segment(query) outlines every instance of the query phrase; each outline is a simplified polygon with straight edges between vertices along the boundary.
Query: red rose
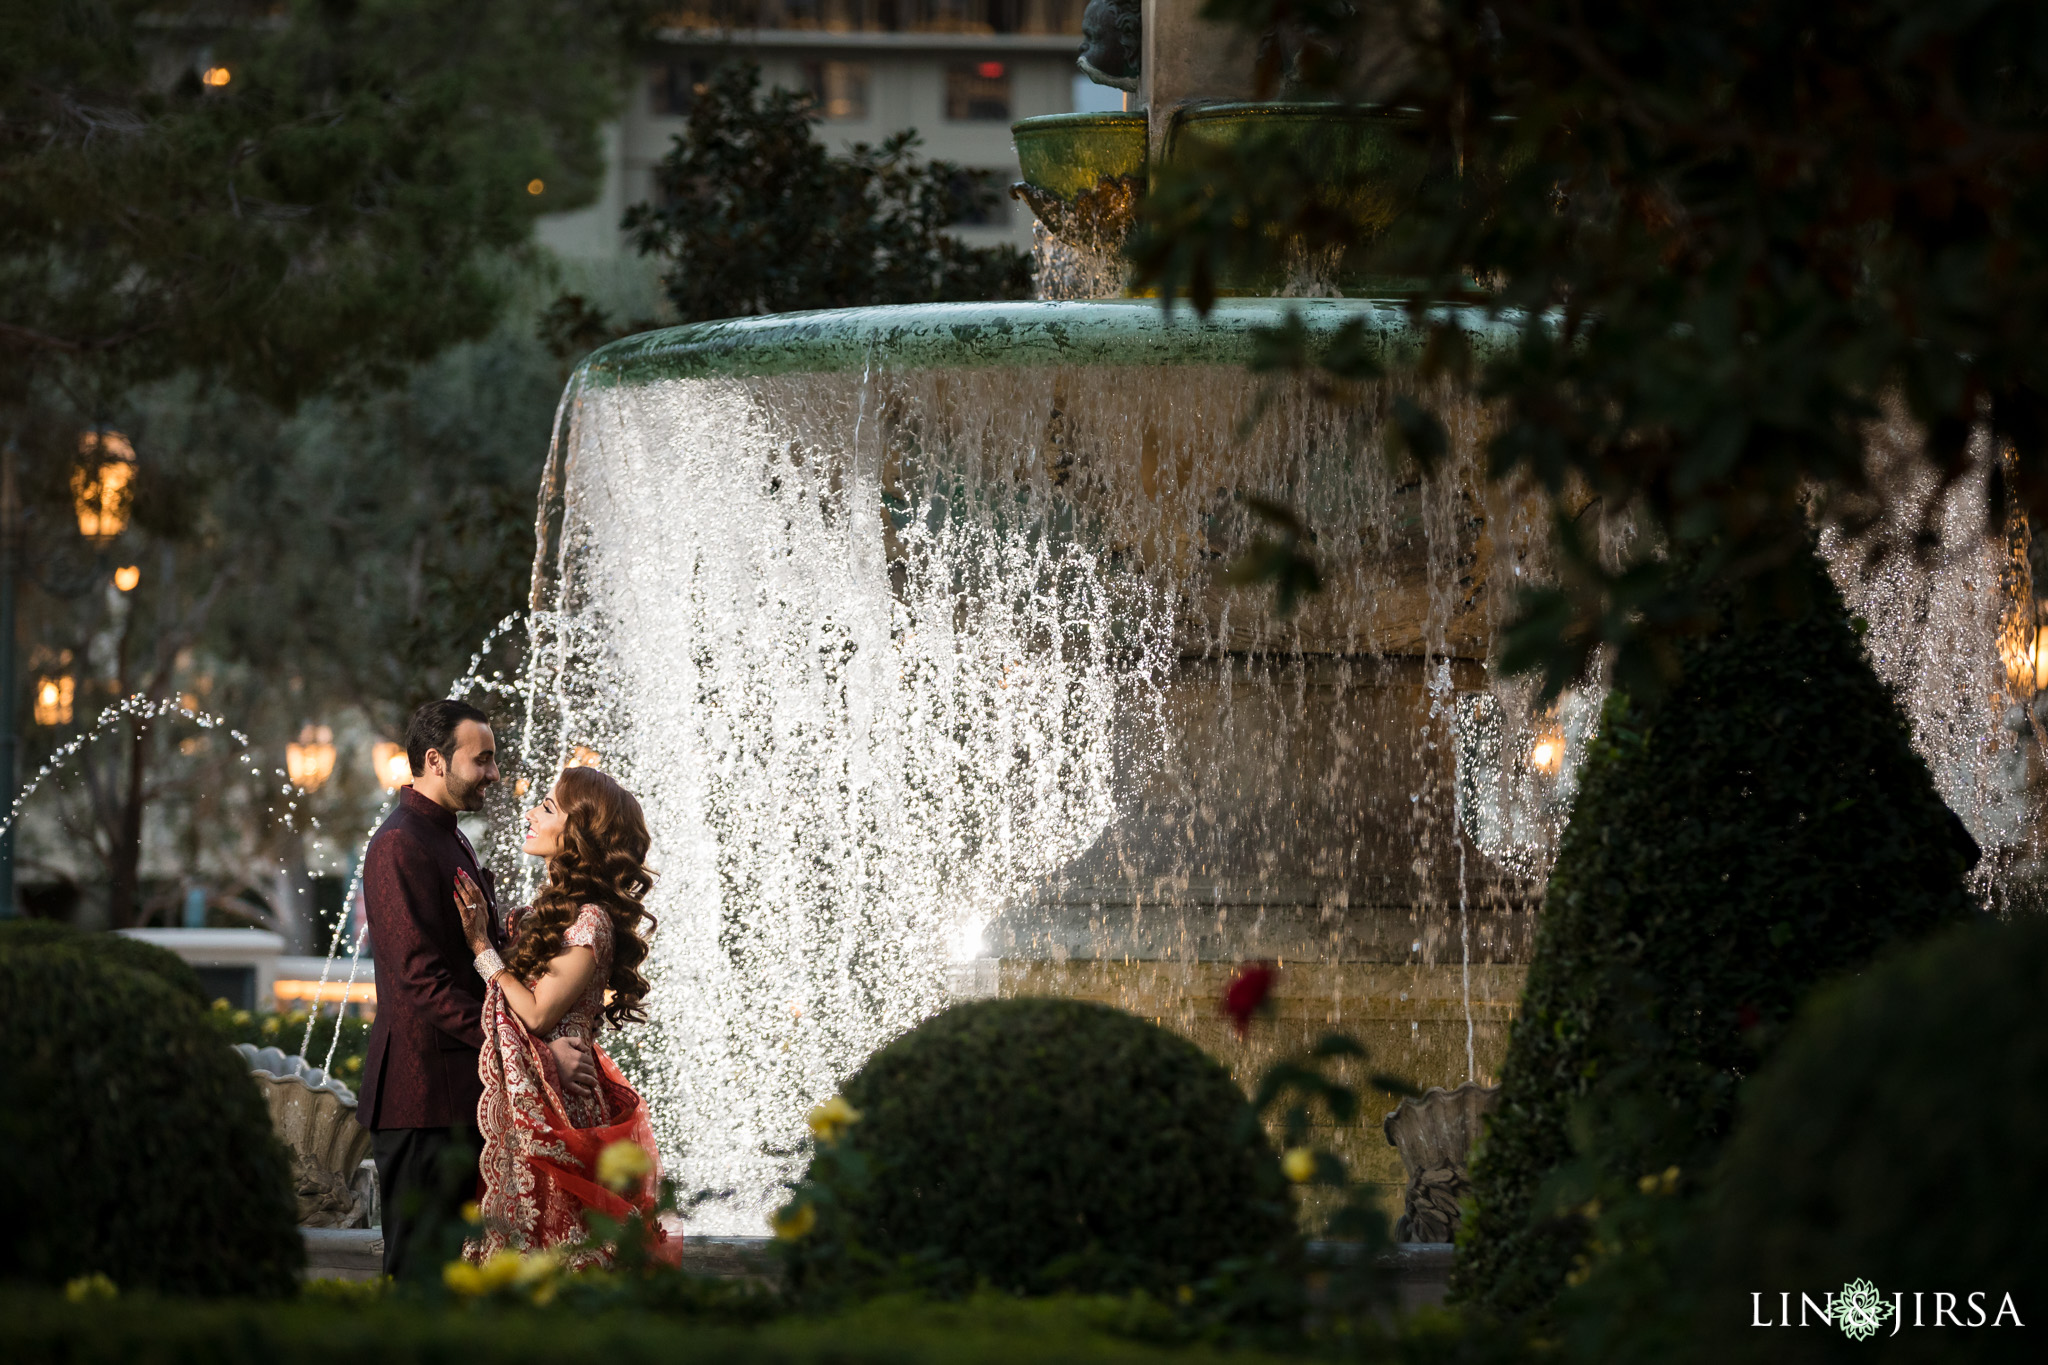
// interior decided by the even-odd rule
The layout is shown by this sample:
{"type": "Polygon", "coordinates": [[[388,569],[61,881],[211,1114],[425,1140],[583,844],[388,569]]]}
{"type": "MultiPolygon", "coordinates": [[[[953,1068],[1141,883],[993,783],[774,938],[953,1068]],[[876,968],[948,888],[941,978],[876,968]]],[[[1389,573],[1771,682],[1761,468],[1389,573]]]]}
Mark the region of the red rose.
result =
{"type": "Polygon", "coordinates": [[[1221,1012],[1230,1018],[1237,1035],[1244,1038],[1253,1016],[1270,1008],[1270,998],[1277,974],[1271,963],[1261,961],[1241,965],[1226,987],[1221,1002],[1221,1012]]]}

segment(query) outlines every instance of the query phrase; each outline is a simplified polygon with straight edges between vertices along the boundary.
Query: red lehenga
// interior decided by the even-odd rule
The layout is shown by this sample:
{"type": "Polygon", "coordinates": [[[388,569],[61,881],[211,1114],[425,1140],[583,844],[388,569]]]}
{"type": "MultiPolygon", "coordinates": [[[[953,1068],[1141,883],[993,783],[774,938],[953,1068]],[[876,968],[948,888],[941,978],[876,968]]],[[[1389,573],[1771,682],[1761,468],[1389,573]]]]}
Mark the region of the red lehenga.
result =
{"type": "MultiPolygon", "coordinates": [[[[469,1258],[480,1260],[502,1249],[533,1251],[551,1247],[572,1248],[586,1237],[585,1213],[592,1209],[621,1221],[635,1208],[652,1219],[660,1183],[658,1163],[628,1200],[596,1180],[599,1153],[622,1139],[642,1146],[652,1158],[657,1151],[645,1104],[594,1039],[612,962],[612,923],[601,907],[585,906],[565,935],[565,945],[591,948],[598,962],[592,984],[545,1038],[532,1034],[509,1007],[495,979],[488,988],[483,1015],[484,1043],[478,1065],[484,1089],[478,1112],[485,1143],[480,1164],[482,1233],[464,1247],[469,1258]],[[600,1076],[596,1094],[579,1099],[564,1094],[548,1042],[565,1036],[591,1041],[600,1076]]],[[[569,1252],[571,1268],[606,1264],[612,1257],[607,1249],[569,1252]]],[[[670,1260],[681,1257],[681,1236],[657,1229],[657,1253],[670,1260]]]]}

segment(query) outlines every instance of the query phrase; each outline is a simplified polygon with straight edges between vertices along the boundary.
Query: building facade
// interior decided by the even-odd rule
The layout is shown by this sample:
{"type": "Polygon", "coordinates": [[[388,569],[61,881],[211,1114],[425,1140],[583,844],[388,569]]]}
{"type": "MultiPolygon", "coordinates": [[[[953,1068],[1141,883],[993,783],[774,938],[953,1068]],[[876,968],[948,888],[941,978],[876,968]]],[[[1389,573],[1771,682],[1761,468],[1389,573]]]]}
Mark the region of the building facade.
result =
{"type": "Polygon", "coordinates": [[[960,238],[974,245],[1030,243],[1030,211],[1006,195],[1019,173],[1009,125],[1019,118],[1086,108],[1121,108],[1120,92],[1093,85],[1076,71],[1083,0],[686,0],[649,38],[617,122],[607,130],[608,169],[601,199],[590,208],[542,219],[540,238],[565,258],[589,261],[616,259],[632,251],[617,225],[628,207],[655,196],[654,169],[683,129],[695,94],[720,62],[743,58],[761,66],[765,84],[810,92],[821,116],[817,135],[836,150],[914,128],[921,138],[920,154],[985,174],[1001,192],[987,216],[955,225],[960,238]]]}

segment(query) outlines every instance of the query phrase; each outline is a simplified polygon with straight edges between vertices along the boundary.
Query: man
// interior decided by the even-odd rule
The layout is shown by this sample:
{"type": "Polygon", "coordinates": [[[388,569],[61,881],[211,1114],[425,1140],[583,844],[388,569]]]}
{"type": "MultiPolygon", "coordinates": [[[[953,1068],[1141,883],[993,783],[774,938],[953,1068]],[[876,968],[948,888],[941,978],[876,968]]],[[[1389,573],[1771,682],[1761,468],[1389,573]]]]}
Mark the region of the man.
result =
{"type": "MultiPolygon", "coordinates": [[[[476,1192],[482,1142],[477,1111],[482,1089],[478,1071],[485,987],[466,945],[455,898],[456,871],[466,871],[480,887],[490,908],[494,943],[504,931],[492,877],[457,824],[458,813],[481,809],[486,791],[498,780],[494,736],[483,712],[459,700],[442,700],[419,708],[408,727],[407,748],[413,783],[400,791],[397,805],[369,843],[364,870],[364,892],[378,985],[378,1009],[370,1035],[356,1119],[372,1132],[383,1210],[384,1272],[392,1276],[432,1274],[444,1230],[476,1192]]],[[[587,1043],[564,1039],[551,1045],[567,1089],[584,1090],[596,1082],[587,1043]]]]}

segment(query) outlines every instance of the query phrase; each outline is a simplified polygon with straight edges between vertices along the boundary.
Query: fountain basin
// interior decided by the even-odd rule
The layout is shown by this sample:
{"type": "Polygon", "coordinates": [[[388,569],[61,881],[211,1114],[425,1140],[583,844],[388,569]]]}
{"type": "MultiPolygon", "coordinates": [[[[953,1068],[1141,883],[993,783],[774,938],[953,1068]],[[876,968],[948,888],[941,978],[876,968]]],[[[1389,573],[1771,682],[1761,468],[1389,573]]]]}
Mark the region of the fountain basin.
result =
{"type": "MultiPolygon", "coordinates": [[[[1246,366],[1258,355],[1260,332],[1296,316],[1313,337],[1328,337],[1353,323],[1364,330],[1370,352],[1390,367],[1420,356],[1423,339],[1400,300],[1332,298],[1273,299],[1225,298],[1203,319],[1187,308],[1164,316],[1157,300],[1121,299],[1061,302],[1006,302],[903,305],[779,314],[688,325],[627,337],[591,353],[574,381],[580,388],[643,384],[659,380],[857,371],[877,367],[893,371],[1061,366],[1246,366]]],[[[1430,310],[1429,319],[1454,321],[1468,333],[1477,356],[1514,345],[1514,318],[1491,320],[1480,307],[1448,305],[1430,310]]]]}
{"type": "Polygon", "coordinates": [[[1047,195],[1071,203],[1104,182],[1122,179],[1143,179],[1146,165],[1147,119],[1143,111],[1049,114],[1020,120],[1011,128],[1024,182],[1047,195]]]}
{"type": "MultiPolygon", "coordinates": [[[[657,837],[652,1022],[624,1045],[681,1184],[742,1192],[704,1230],[755,1232],[800,1149],[803,1116],[879,1045],[964,992],[1055,993],[1105,1000],[1183,1029],[1249,1079],[1267,1059],[1336,1025],[1367,1035],[1378,1065],[1439,1086],[1491,1071],[1526,959],[1533,886],[1471,845],[1458,822],[1453,731],[1457,695],[1496,686],[1484,663],[1518,568],[1533,572],[1547,520],[1479,475],[1484,412],[1450,397],[1452,451],[1430,473],[1388,456],[1382,437],[1299,375],[1251,373],[1263,330],[1292,316],[1313,337],[1361,333],[1393,369],[1420,344],[1405,307],[1380,300],[1241,300],[1200,318],[1140,301],[879,308],[725,321],[634,337],[597,351],[573,379],[548,479],[523,759],[537,778],[583,748],[640,794],[657,837]],[[1283,618],[1267,589],[1232,590],[1216,574],[1270,530],[1249,498],[1293,506],[1312,528],[1325,590],[1283,618]],[[1258,955],[1282,964],[1283,1022],[1237,1044],[1213,1004],[1232,965],[1258,955]]],[[[1512,335],[1476,310],[1445,310],[1483,353],[1512,335]]],[[[1398,1190],[1395,1153],[1375,1143],[1360,1164],[1398,1190]]]]}

